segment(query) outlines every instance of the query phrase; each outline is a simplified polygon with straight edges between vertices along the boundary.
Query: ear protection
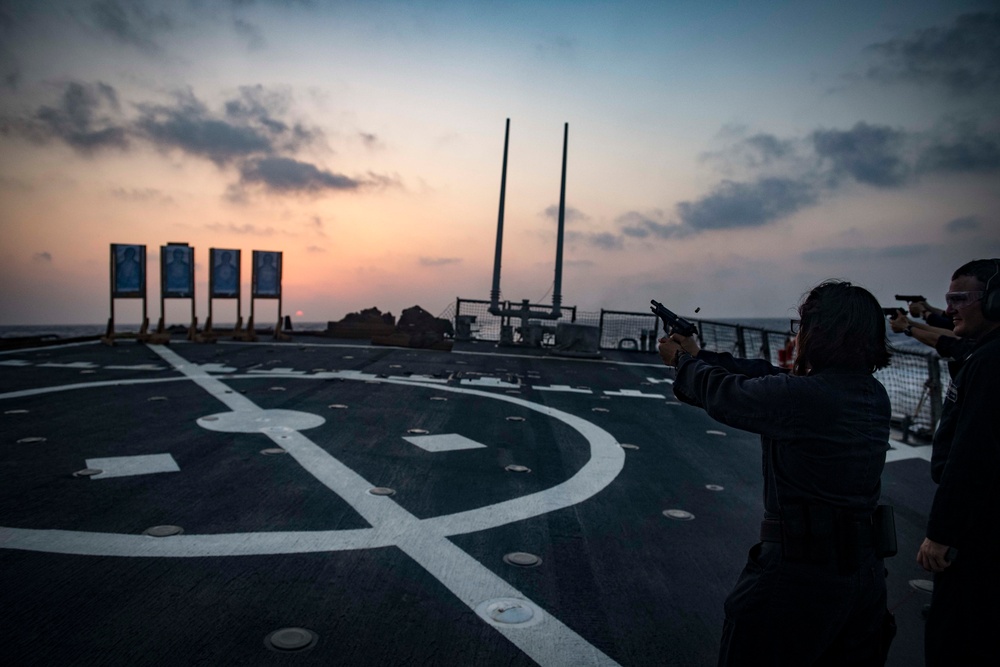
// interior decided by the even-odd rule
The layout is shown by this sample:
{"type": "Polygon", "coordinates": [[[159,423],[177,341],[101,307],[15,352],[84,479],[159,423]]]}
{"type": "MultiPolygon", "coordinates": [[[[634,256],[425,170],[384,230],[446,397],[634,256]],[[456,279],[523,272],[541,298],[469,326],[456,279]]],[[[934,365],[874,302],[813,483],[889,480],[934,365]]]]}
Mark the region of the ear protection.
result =
{"type": "Polygon", "coordinates": [[[1000,276],[1000,259],[993,258],[995,269],[994,273],[987,282],[984,294],[981,301],[983,314],[986,319],[990,321],[1000,321],[1000,276]]]}

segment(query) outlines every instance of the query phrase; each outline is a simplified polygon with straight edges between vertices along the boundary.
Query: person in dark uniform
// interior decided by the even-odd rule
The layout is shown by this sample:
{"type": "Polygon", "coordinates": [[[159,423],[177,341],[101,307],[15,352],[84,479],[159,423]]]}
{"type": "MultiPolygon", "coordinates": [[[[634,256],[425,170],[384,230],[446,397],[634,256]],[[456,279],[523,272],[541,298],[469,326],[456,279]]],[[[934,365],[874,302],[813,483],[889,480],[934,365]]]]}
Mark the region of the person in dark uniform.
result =
{"type": "Polygon", "coordinates": [[[947,314],[953,317],[956,335],[976,341],[948,388],[939,424],[934,436],[931,463],[931,477],[938,485],[929,515],[926,536],[917,553],[917,563],[934,574],[934,590],[925,629],[925,657],[927,667],[959,665],[995,665],[1000,657],[1000,536],[996,523],[1000,514],[1000,259],[970,261],[954,272],[947,297],[947,314]]]}
{"type": "Polygon", "coordinates": [[[885,388],[873,376],[873,372],[888,365],[890,357],[885,320],[879,302],[866,289],[841,281],[827,281],[810,290],[800,306],[796,344],[797,356],[791,369],[777,368],[765,360],[749,360],[699,349],[695,340],[675,334],[660,340],[659,353],[666,364],[676,368],[674,391],[679,400],[701,408],[720,422],[761,435],[764,484],[764,511],[760,542],[751,548],[747,563],[726,601],[719,665],[758,665],[800,667],[814,665],[883,665],[895,626],[886,606],[884,557],[893,551],[880,543],[880,482],[890,431],[890,402],[885,388]]]}

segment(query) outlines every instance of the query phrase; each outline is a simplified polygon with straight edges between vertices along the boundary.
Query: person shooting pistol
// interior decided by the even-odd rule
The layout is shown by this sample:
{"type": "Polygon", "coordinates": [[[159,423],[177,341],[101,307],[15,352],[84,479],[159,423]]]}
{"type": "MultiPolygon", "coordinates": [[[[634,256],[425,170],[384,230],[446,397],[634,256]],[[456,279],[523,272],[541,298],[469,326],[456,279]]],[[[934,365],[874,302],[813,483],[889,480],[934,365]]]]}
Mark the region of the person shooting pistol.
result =
{"type": "Polygon", "coordinates": [[[760,434],[763,453],[764,510],[759,542],[750,549],[746,566],[726,601],[719,665],[883,665],[896,627],[887,606],[884,558],[896,554],[892,507],[879,504],[882,475],[890,432],[890,404],[886,390],[872,374],[889,363],[890,353],[882,307],[869,291],[846,282],[827,281],[810,290],[799,307],[799,319],[793,321],[797,353],[791,369],[777,368],[765,359],[738,359],[729,354],[702,350],[690,334],[684,335],[664,308],[674,332],[660,340],[659,353],[665,364],[676,369],[673,391],[679,400],[705,410],[711,417],[729,426],[760,434]]]}

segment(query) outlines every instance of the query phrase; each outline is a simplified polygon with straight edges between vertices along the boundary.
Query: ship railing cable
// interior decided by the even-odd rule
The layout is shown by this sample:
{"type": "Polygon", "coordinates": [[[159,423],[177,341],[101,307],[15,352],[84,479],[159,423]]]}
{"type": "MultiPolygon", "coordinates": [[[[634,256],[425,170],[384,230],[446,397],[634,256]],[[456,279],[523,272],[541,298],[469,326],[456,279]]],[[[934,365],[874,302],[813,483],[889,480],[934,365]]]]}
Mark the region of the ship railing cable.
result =
{"type": "MultiPolygon", "coordinates": [[[[942,383],[947,384],[949,377],[945,362],[935,353],[904,349],[895,349],[891,366],[877,372],[876,376],[886,388],[890,396],[894,423],[902,427],[905,436],[930,437],[939,420],[942,403],[942,383]]],[[[564,307],[563,317],[558,321],[569,321],[599,327],[600,350],[616,350],[650,354],[656,354],[658,338],[664,335],[662,324],[652,313],[602,309],[598,311],[577,311],[575,307],[564,307]]],[[[788,345],[792,337],[790,332],[687,317],[698,327],[699,344],[705,349],[728,352],[736,356],[766,359],[778,366],[781,353],[788,345]]],[[[520,326],[519,321],[491,314],[489,310],[490,301],[458,298],[453,313],[457,332],[464,331],[467,340],[500,341],[502,325],[520,326]],[[463,320],[466,328],[460,328],[458,323],[463,320]]],[[[505,301],[500,306],[506,309],[520,305],[505,301]]],[[[544,310],[551,306],[532,304],[533,308],[544,310]]],[[[539,321],[544,327],[553,325],[552,321],[539,321]]],[[[544,343],[551,344],[553,338],[547,337],[544,343]]]]}

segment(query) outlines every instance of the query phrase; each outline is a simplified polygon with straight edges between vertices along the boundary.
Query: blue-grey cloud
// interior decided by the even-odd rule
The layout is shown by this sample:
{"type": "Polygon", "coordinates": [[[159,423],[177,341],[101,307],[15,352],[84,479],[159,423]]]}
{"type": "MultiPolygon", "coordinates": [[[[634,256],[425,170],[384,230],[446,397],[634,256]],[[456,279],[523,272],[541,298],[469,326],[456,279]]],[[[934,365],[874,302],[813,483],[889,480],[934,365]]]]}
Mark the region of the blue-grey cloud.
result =
{"type": "Polygon", "coordinates": [[[266,41],[260,29],[255,25],[241,18],[236,18],[233,22],[234,29],[238,36],[246,40],[248,49],[252,51],[258,51],[263,49],[266,45],[266,41]]]}
{"type": "MultiPolygon", "coordinates": [[[[564,222],[573,222],[583,220],[587,220],[588,216],[577,209],[570,207],[566,207],[564,213],[564,222]]],[[[554,220],[558,220],[559,206],[554,203],[543,210],[541,216],[550,218],[554,220]]]]}
{"type": "Polygon", "coordinates": [[[895,39],[872,45],[867,49],[879,61],[868,70],[868,77],[879,82],[906,82],[923,85],[927,84],[942,85],[954,94],[965,95],[1000,92],[1000,12],[981,12],[959,15],[951,25],[921,30],[908,37],[895,39]]]}
{"type": "Polygon", "coordinates": [[[685,235],[691,231],[675,223],[666,223],[663,211],[657,210],[648,215],[635,211],[630,211],[618,217],[616,222],[620,225],[622,236],[640,239],[646,239],[650,237],[665,238],[685,235]]]}
{"type": "Polygon", "coordinates": [[[295,192],[317,192],[327,190],[357,190],[363,183],[347,176],[320,169],[309,163],[283,157],[267,157],[248,160],[240,166],[241,180],[242,184],[260,185],[272,192],[288,193],[295,192]]]}
{"type": "Polygon", "coordinates": [[[620,250],[624,248],[624,236],[620,234],[616,234],[609,232],[582,232],[570,230],[565,233],[566,242],[570,244],[583,243],[604,250],[620,250]]]}
{"type": "Polygon", "coordinates": [[[120,42],[134,47],[149,54],[159,54],[162,50],[158,38],[173,31],[176,26],[175,20],[158,4],[154,7],[140,0],[98,0],[85,7],[82,14],[83,20],[120,42]]]}
{"type": "Polygon", "coordinates": [[[620,250],[624,248],[624,241],[621,236],[608,232],[601,232],[599,233],[593,233],[586,236],[586,240],[589,244],[604,250],[620,250]]]}
{"type": "Polygon", "coordinates": [[[33,260],[37,262],[51,263],[53,260],[51,253],[47,251],[41,251],[43,252],[38,252],[33,255],[33,260]]]}
{"type": "Polygon", "coordinates": [[[846,175],[858,182],[877,187],[896,187],[902,185],[911,172],[903,158],[905,132],[884,126],[876,126],[861,122],[849,130],[818,130],[812,133],[811,137],[815,152],[828,169],[828,176],[836,182],[846,175]]]}
{"type": "Polygon", "coordinates": [[[944,226],[946,231],[950,233],[960,233],[979,230],[982,226],[982,222],[977,216],[971,215],[969,216],[964,216],[948,221],[944,226]]]}
{"type": "MultiPolygon", "coordinates": [[[[712,230],[762,226],[792,214],[800,209],[814,204],[818,198],[815,189],[809,182],[787,178],[766,177],[750,182],[723,181],[709,194],[693,202],[679,202],[676,207],[682,226],[694,232],[712,230]]],[[[663,231],[671,235],[681,234],[682,230],[671,230],[669,226],[663,231]]]]}
{"type": "Polygon", "coordinates": [[[970,125],[963,125],[955,130],[933,138],[921,151],[917,159],[916,168],[920,173],[951,173],[986,174],[1000,171],[1000,134],[996,133],[983,132],[970,125]]]}
{"type": "Polygon", "coordinates": [[[115,89],[103,83],[89,85],[71,81],[64,86],[57,104],[40,106],[32,116],[24,118],[5,119],[3,130],[5,134],[17,134],[35,141],[44,142],[53,139],[63,141],[81,153],[88,154],[104,148],[122,149],[128,147],[128,131],[125,123],[120,116],[120,107],[115,89]]]}
{"type": "Polygon", "coordinates": [[[423,256],[418,259],[419,265],[426,267],[438,267],[458,264],[462,262],[462,258],[444,257],[423,257],[423,256]]]}
{"type": "Polygon", "coordinates": [[[933,251],[934,247],[929,244],[910,244],[908,245],[897,245],[878,248],[853,246],[849,247],[831,247],[814,249],[800,254],[803,260],[809,262],[837,262],[862,260],[912,258],[926,255],[933,251]]]}
{"type": "Polygon", "coordinates": [[[139,104],[141,116],[136,123],[137,128],[149,141],[162,148],[175,148],[194,155],[207,158],[220,165],[241,157],[262,153],[270,153],[273,149],[272,135],[283,130],[266,123],[251,123],[217,118],[190,92],[179,93],[174,105],[139,104]]]}

